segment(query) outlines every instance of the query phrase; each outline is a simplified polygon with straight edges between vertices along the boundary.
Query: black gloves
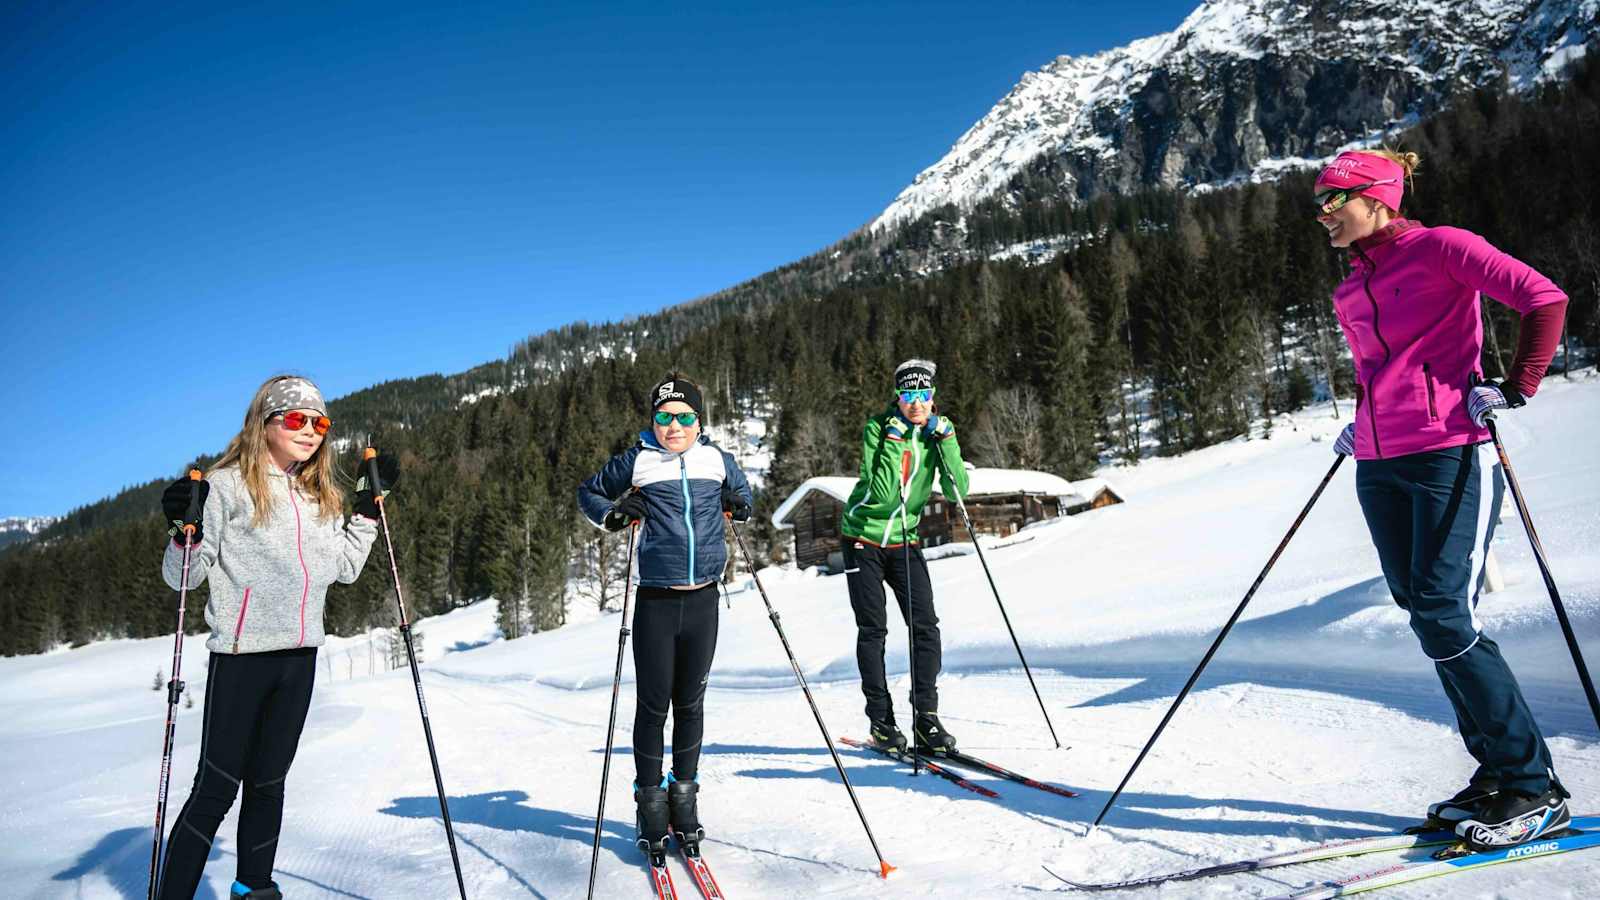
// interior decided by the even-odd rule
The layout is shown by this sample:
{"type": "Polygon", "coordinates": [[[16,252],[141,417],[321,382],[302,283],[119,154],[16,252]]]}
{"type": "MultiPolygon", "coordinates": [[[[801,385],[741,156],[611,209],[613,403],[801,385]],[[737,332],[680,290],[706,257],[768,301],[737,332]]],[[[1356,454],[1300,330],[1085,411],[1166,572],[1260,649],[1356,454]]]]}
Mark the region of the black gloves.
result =
{"type": "Polygon", "coordinates": [[[385,497],[397,484],[400,478],[400,466],[396,457],[380,454],[370,460],[362,460],[356,473],[356,491],[353,502],[354,512],[372,520],[379,520],[378,499],[385,497]],[[372,468],[376,466],[377,484],[372,484],[372,468]]]}
{"type": "Polygon", "coordinates": [[[724,481],[721,488],[721,504],[723,512],[731,514],[732,521],[742,523],[748,521],[752,512],[751,504],[736,492],[729,483],[724,481]]]}
{"type": "Polygon", "coordinates": [[[632,489],[615,503],[611,510],[607,513],[603,524],[606,529],[613,532],[619,531],[627,527],[631,522],[644,520],[647,512],[646,502],[641,492],[632,489]]]}
{"type": "Polygon", "coordinates": [[[193,525],[192,543],[198,547],[203,537],[203,512],[210,486],[207,481],[194,479],[187,475],[167,487],[162,494],[162,510],[169,525],[168,534],[180,546],[184,540],[184,526],[193,525]]]}

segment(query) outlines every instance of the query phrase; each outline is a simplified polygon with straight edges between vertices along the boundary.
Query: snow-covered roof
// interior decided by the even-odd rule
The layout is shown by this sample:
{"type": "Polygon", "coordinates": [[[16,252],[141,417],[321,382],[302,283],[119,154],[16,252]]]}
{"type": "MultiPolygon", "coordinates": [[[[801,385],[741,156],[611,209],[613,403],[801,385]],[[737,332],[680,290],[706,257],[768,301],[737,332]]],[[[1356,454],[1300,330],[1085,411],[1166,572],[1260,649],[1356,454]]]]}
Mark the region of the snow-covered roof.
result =
{"type": "Polygon", "coordinates": [[[804,499],[806,495],[813,491],[820,491],[833,497],[842,503],[846,501],[856,482],[856,478],[848,476],[816,476],[808,479],[796,488],[772,515],[771,520],[775,527],[782,529],[792,527],[783,522],[804,499]]]}
{"type": "MultiPolygon", "coordinates": [[[[1093,478],[1074,483],[1050,473],[1029,470],[990,468],[974,468],[968,470],[969,482],[968,497],[1018,493],[1056,497],[1075,497],[1085,501],[1092,499],[1101,489],[1111,487],[1104,479],[1093,478]]],[[[848,476],[819,476],[808,479],[795,489],[770,518],[779,529],[792,527],[784,522],[811,491],[821,491],[844,503],[856,484],[856,478],[848,476]]],[[[942,493],[938,478],[934,480],[933,493],[942,493]]]]}
{"type": "MultiPolygon", "coordinates": [[[[1080,493],[1070,481],[1049,473],[1030,470],[990,468],[979,467],[968,470],[969,486],[967,497],[997,494],[1022,493],[1049,496],[1068,496],[1080,493]]],[[[935,478],[934,493],[942,493],[939,480],[935,478]]]]}
{"type": "Polygon", "coordinates": [[[1097,477],[1093,477],[1080,480],[1072,483],[1073,492],[1087,500],[1092,499],[1103,490],[1109,491],[1114,495],[1121,499],[1121,492],[1105,479],[1097,477]]]}

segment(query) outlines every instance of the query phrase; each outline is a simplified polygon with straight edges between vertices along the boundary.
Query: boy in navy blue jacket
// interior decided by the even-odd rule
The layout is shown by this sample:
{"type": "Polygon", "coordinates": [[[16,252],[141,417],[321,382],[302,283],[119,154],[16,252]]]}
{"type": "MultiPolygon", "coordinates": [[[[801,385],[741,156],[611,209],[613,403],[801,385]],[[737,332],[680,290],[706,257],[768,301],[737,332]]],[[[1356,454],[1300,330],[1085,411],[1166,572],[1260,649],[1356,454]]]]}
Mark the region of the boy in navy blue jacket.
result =
{"type": "Polygon", "coordinates": [[[696,804],[696,778],[703,731],[703,702],[718,629],[717,585],[727,561],[724,512],[740,523],[750,517],[753,495],[738,463],[701,433],[702,395],[696,384],[674,374],[652,389],[653,425],[640,433],[638,444],[617,455],[578,488],[578,504],[594,525],[616,532],[639,521],[637,606],[632,627],[637,699],[633,733],[639,841],[649,851],[664,851],[669,829],[683,847],[696,848],[703,835],[696,804]],[[672,774],[663,779],[663,730],[670,706],[674,719],[672,774]]]}

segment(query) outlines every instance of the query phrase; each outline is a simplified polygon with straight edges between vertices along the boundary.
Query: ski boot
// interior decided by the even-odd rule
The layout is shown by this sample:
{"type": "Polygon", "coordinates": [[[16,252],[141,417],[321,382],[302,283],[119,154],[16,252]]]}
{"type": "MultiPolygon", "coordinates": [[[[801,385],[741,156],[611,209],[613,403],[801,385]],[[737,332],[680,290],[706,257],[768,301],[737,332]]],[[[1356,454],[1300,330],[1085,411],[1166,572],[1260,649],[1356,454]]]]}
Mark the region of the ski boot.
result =
{"type": "Polygon", "coordinates": [[[1532,795],[1513,790],[1501,790],[1475,814],[1456,825],[1455,832],[1471,850],[1479,852],[1493,851],[1528,843],[1543,837],[1559,834],[1569,827],[1571,819],[1566,801],[1570,795],[1558,782],[1554,782],[1542,794],[1532,795]]]}
{"type": "Polygon", "coordinates": [[[898,728],[893,719],[886,719],[882,721],[869,720],[869,739],[874,747],[902,754],[906,753],[908,749],[908,741],[906,737],[898,728]]]}
{"type": "Polygon", "coordinates": [[[637,806],[636,826],[638,830],[637,845],[650,857],[653,865],[659,861],[664,864],[669,826],[669,811],[668,790],[660,786],[641,787],[636,785],[634,796],[637,806]]]}
{"type": "Polygon", "coordinates": [[[276,883],[271,883],[269,887],[252,889],[236,880],[232,886],[229,896],[231,900],[282,900],[282,895],[276,883]]]}
{"type": "Polygon", "coordinates": [[[1423,824],[1406,829],[1406,833],[1415,834],[1436,831],[1453,831],[1459,823],[1476,815],[1498,792],[1498,780],[1493,778],[1475,778],[1469,784],[1450,798],[1429,805],[1427,817],[1423,824]]]}
{"type": "Polygon", "coordinates": [[[704,837],[704,831],[698,816],[697,806],[698,782],[691,780],[685,782],[670,775],[667,789],[671,834],[687,857],[699,856],[699,846],[704,837]]]}
{"type": "Polygon", "coordinates": [[[939,756],[957,751],[956,740],[944,728],[936,713],[920,713],[916,717],[913,729],[917,753],[926,755],[939,756]]]}

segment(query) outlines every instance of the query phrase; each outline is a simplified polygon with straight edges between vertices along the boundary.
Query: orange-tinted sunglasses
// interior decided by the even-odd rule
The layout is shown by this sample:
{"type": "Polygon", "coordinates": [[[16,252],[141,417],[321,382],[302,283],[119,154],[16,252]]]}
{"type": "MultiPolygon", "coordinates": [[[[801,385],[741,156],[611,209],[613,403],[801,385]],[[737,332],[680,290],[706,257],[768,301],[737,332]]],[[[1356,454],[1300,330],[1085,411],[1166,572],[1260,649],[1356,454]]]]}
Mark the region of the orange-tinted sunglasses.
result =
{"type": "Polygon", "coordinates": [[[273,414],[269,419],[275,417],[281,417],[284,429],[293,432],[297,432],[303,429],[309,421],[312,425],[314,432],[319,435],[326,435],[332,426],[332,420],[326,416],[312,416],[300,411],[287,411],[273,414]]]}

